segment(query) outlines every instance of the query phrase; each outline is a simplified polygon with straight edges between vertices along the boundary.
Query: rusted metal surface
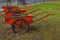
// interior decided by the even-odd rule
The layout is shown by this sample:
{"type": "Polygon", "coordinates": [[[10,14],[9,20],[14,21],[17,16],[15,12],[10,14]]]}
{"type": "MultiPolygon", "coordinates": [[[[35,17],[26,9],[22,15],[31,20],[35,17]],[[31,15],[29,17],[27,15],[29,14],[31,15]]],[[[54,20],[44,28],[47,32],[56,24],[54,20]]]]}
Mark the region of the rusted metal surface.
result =
{"type": "Polygon", "coordinates": [[[33,23],[37,22],[50,16],[52,16],[52,14],[47,14],[47,15],[40,18],[32,22],[33,23]]]}
{"type": "Polygon", "coordinates": [[[41,10],[38,8],[36,9],[35,9],[28,13],[32,13],[38,10],[41,10]]]}
{"type": "Polygon", "coordinates": [[[45,12],[41,12],[34,16],[33,17],[39,16],[39,15],[47,13],[47,11],[43,11],[45,12]]]}

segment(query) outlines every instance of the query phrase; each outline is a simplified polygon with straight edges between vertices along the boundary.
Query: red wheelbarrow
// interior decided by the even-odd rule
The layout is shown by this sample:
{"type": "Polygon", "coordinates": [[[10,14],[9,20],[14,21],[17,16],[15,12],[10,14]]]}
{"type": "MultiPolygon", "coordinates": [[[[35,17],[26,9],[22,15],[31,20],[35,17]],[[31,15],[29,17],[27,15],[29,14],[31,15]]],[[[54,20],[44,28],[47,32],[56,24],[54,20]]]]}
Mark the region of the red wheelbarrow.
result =
{"type": "Polygon", "coordinates": [[[46,13],[47,12],[39,13],[38,14],[34,16],[30,15],[27,14],[31,13],[30,14],[36,11],[36,10],[40,10],[41,9],[36,9],[26,14],[29,16],[22,16],[21,14],[25,13],[26,11],[26,10],[21,8],[21,9],[15,6],[3,6],[2,9],[2,11],[6,13],[4,19],[5,17],[5,22],[12,25],[12,28],[13,32],[17,33],[18,32],[26,32],[30,30],[30,26],[31,22],[34,23],[35,22],[40,21],[40,20],[45,18],[53,14],[47,14],[47,15],[42,17],[38,19],[33,22],[32,22],[32,18],[33,18],[39,15],[46,13]],[[16,17],[13,17],[14,16],[16,17]]]}

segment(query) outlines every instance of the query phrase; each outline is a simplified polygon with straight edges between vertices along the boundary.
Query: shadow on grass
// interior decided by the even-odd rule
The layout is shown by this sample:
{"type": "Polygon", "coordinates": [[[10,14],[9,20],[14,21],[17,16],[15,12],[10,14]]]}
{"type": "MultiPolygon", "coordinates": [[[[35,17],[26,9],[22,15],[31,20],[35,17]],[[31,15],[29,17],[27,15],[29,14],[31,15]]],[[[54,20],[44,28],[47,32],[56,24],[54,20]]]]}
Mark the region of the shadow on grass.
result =
{"type": "Polygon", "coordinates": [[[33,25],[30,29],[30,32],[36,31],[34,32],[39,32],[38,27],[34,26],[33,25]]]}

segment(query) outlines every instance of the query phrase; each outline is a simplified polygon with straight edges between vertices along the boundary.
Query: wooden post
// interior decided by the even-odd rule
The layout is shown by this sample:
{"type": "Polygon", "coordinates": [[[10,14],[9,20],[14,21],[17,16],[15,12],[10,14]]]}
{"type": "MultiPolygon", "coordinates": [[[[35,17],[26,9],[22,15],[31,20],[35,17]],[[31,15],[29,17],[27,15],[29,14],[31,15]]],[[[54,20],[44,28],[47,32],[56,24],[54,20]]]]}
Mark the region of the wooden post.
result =
{"type": "Polygon", "coordinates": [[[11,0],[7,0],[7,5],[11,5],[11,0]]]}

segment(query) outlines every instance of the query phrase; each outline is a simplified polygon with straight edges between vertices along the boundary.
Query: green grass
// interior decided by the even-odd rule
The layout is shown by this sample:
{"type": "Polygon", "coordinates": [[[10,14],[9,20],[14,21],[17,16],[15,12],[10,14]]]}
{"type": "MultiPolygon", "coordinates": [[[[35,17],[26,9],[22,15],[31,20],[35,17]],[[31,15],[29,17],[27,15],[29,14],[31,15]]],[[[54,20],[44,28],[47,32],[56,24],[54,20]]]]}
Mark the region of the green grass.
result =
{"type": "MultiPolygon", "coordinates": [[[[53,16],[50,16],[46,18],[32,24],[31,25],[32,28],[33,26],[36,27],[36,30],[33,30],[32,32],[29,33],[24,33],[20,35],[20,34],[16,35],[10,32],[7,32],[11,30],[8,30],[8,31],[5,30],[4,29],[2,30],[4,32],[0,33],[1,36],[0,37],[1,40],[5,40],[5,39],[8,40],[11,39],[12,40],[14,39],[14,40],[60,40],[60,3],[40,3],[40,4],[35,4],[35,5],[32,5],[33,8],[32,9],[35,9],[35,8],[41,8],[41,10],[39,10],[33,13],[32,13],[33,16],[39,13],[39,12],[44,12],[45,11],[49,12],[47,13],[37,16],[35,18],[33,18],[33,20],[36,20],[36,19],[40,18],[50,13],[50,14],[55,14],[53,16]],[[5,32],[4,31],[5,31],[5,32]],[[5,33],[5,34],[4,33],[5,33]],[[3,35],[4,34],[4,35],[3,35]]],[[[28,10],[28,11],[31,11],[31,10],[28,10]]],[[[2,25],[4,27],[4,25],[2,25]]],[[[6,25],[5,25],[6,26],[6,25]]]]}
{"type": "Polygon", "coordinates": [[[32,7],[36,8],[40,8],[42,9],[32,14],[34,15],[40,12],[44,12],[46,9],[48,13],[53,14],[55,15],[46,19],[47,21],[48,19],[54,21],[60,22],[60,3],[39,3],[41,4],[37,4],[32,7]]]}

